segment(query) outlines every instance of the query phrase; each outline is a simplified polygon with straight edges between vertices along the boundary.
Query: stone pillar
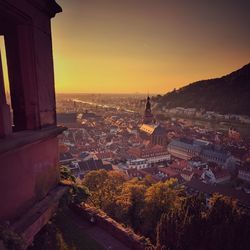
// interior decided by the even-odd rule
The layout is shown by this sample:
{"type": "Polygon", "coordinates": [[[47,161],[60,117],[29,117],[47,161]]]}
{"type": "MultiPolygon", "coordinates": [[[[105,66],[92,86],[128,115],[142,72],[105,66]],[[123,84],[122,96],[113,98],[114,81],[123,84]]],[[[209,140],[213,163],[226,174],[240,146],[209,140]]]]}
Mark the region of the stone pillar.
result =
{"type": "Polygon", "coordinates": [[[50,18],[43,20],[34,27],[34,38],[36,57],[36,71],[38,92],[39,110],[40,126],[43,127],[56,125],[56,109],[55,98],[54,75],[53,57],[52,50],[51,25],[50,18]],[[35,28],[39,26],[42,28],[35,28]]]}
{"type": "Polygon", "coordinates": [[[54,80],[53,63],[50,20],[49,18],[45,18],[41,23],[34,24],[24,23],[16,25],[6,33],[6,50],[8,65],[11,95],[14,117],[15,131],[30,130],[34,130],[49,126],[56,126],[56,112],[55,97],[54,80]]]}
{"type": "Polygon", "coordinates": [[[6,47],[6,52],[9,76],[11,97],[13,110],[14,124],[14,131],[31,130],[40,128],[39,123],[38,106],[37,95],[36,78],[34,62],[35,62],[34,54],[34,50],[32,30],[31,26],[23,24],[24,25],[16,25],[9,29],[5,35],[6,47]]]}

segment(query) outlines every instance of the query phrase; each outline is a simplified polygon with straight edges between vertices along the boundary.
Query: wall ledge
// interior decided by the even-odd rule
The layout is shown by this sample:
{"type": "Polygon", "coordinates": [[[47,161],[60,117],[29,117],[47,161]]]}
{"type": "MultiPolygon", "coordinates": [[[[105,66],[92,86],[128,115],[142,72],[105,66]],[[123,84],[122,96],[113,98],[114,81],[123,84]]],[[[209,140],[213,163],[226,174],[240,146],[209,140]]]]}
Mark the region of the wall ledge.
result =
{"type": "Polygon", "coordinates": [[[22,236],[25,243],[26,247],[32,244],[33,240],[35,236],[48,222],[57,210],[61,197],[70,189],[66,186],[58,185],[57,187],[50,191],[48,195],[44,199],[37,203],[29,210],[22,216],[10,226],[10,229],[22,236]]]}
{"type": "Polygon", "coordinates": [[[67,129],[67,128],[59,126],[45,128],[38,130],[30,130],[18,132],[12,134],[4,138],[0,138],[0,157],[4,154],[14,150],[31,144],[38,143],[42,141],[48,140],[48,139],[57,137],[60,134],[67,129]]]}
{"type": "Polygon", "coordinates": [[[113,237],[131,249],[136,250],[152,249],[152,245],[148,242],[147,242],[145,237],[135,234],[133,230],[129,228],[126,228],[119,223],[114,220],[105,213],[102,211],[94,207],[92,207],[86,204],[82,205],[83,206],[72,204],[70,208],[77,214],[85,220],[90,221],[96,225],[96,226],[101,228],[111,235],[113,237]]]}

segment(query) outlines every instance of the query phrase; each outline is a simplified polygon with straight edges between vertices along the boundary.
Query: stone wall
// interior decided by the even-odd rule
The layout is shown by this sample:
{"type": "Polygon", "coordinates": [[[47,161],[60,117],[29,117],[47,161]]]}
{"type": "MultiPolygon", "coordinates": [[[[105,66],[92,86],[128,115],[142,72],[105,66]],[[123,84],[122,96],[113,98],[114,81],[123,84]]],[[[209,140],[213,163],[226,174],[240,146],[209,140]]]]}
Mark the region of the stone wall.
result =
{"type": "Polygon", "coordinates": [[[59,180],[58,153],[58,142],[56,137],[42,141],[33,143],[13,150],[0,155],[0,195],[1,199],[0,214],[0,221],[8,220],[12,220],[21,215],[25,212],[37,202],[44,198],[50,190],[58,184],[59,180]]]}
{"type": "Polygon", "coordinates": [[[80,216],[84,219],[89,221],[93,223],[97,226],[103,229],[115,238],[131,249],[134,250],[141,250],[151,246],[145,241],[145,238],[136,234],[130,229],[123,227],[123,226],[112,219],[103,212],[93,207],[91,207],[87,205],[82,206],[78,206],[72,205],[71,208],[80,216]]]}

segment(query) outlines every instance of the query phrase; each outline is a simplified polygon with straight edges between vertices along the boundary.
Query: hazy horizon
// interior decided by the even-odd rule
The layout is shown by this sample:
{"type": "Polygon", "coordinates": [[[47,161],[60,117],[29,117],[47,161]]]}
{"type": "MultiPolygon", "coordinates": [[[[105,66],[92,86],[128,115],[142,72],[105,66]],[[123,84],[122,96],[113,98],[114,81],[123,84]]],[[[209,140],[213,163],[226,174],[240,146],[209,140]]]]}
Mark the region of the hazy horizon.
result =
{"type": "MultiPolygon", "coordinates": [[[[163,95],[167,93],[172,91],[174,89],[172,89],[166,92],[141,92],[137,91],[133,92],[79,92],[81,91],[75,92],[56,92],[56,94],[118,94],[126,94],[130,95],[134,94],[143,95],[163,95]]],[[[249,64],[250,64],[250,61],[249,63],[242,65],[243,66],[239,68],[231,71],[232,72],[229,72],[224,75],[218,76],[213,78],[205,79],[197,79],[197,80],[193,82],[185,83],[181,86],[176,88],[177,90],[181,88],[189,85],[199,81],[213,79],[220,78],[233,72],[240,69],[245,66],[249,64]]]]}
{"type": "Polygon", "coordinates": [[[102,1],[98,0],[73,1],[57,0],[63,9],[63,13],[59,14],[52,21],[52,30],[56,88],[57,92],[92,92],[132,93],[136,92],[165,93],[175,88],[179,88],[187,84],[200,80],[218,77],[229,73],[250,62],[250,37],[248,24],[250,23],[250,2],[245,0],[236,1],[230,0],[212,1],[208,2],[193,0],[187,2],[167,0],[129,0],[125,1],[117,0],[102,1]]]}

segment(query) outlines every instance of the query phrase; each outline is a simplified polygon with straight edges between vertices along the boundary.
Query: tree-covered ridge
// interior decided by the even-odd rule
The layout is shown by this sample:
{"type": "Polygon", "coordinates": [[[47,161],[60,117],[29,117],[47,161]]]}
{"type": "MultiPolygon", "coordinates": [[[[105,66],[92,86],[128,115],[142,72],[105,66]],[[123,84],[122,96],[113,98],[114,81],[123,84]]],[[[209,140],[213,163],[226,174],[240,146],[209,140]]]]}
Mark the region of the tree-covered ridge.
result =
{"type": "Polygon", "coordinates": [[[226,114],[230,113],[235,114],[250,115],[250,63],[240,69],[220,78],[205,80],[200,81],[192,83],[186,86],[168,93],[161,97],[159,95],[156,99],[160,106],[164,106],[168,108],[181,107],[189,108],[204,109],[208,111],[215,111],[219,113],[226,114]]]}
{"type": "Polygon", "coordinates": [[[156,245],[156,249],[248,249],[248,238],[250,234],[250,216],[239,210],[235,201],[230,198],[215,194],[208,202],[203,195],[188,195],[176,179],[171,179],[164,182],[160,182],[156,183],[148,176],[141,180],[136,178],[128,180],[121,172],[99,170],[90,172],[84,177],[83,184],[90,190],[90,198],[88,202],[103,210],[111,217],[117,221],[131,228],[137,233],[150,238],[151,242],[156,245]]]}

